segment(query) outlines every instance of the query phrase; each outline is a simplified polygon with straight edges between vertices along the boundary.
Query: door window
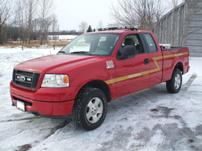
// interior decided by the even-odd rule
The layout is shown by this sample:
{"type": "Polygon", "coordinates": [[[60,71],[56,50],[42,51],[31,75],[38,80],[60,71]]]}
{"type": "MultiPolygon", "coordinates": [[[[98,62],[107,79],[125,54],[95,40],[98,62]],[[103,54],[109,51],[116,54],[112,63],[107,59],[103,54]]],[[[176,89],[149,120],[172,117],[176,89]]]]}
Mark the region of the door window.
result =
{"type": "Polygon", "coordinates": [[[158,50],[155,42],[153,38],[150,34],[143,34],[144,39],[146,44],[147,53],[150,53],[157,52],[157,50],[158,50]]]}
{"type": "Polygon", "coordinates": [[[135,35],[128,35],[125,39],[122,44],[122,46],[132,45],[136,47],[136,52],[137,50],[138,54],[144,53],[144,49],[141,41],[138,35],[137,34],[135,35]]]}
{"type": "MultiPolygon", "coordinates": [[[[140,54],[145,53],[143,45],[138,34],[134,34],[136,35],[129,35],[123,40],[122,45],[120,49],[125,47],[128,46],[134,46],[135,50],[134,48],[134,54],[140,54]]],[[[119,59],[120,52],[118,52],[118,57],[119,59]]]]}

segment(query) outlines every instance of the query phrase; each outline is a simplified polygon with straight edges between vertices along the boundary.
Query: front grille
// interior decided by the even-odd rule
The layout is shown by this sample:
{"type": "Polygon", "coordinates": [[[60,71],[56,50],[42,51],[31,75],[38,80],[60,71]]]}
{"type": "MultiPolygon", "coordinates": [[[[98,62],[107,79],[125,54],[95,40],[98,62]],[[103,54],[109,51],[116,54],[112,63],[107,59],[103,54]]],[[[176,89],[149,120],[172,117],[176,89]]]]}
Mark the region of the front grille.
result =
{"type": "Polygon", "coordinates": [[[39,78],[40,74],[31,72],[24,71],[18,70],[14,70],[13,73],[13,82],[17,85],[28,88],[32,88],[32,89],[37,87],[37,85],[39,78]]]}

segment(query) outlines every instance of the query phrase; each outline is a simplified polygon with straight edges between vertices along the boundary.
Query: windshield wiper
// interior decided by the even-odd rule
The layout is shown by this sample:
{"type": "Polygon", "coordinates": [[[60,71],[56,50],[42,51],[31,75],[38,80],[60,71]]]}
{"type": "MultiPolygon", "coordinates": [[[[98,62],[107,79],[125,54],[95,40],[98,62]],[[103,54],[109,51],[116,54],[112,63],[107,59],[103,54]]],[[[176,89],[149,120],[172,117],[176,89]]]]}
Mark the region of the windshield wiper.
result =
{"type": "Polygon", "coordinates": [[[59,54],[66,54],[66,52],[62,50],[57,53],[59,54]]]}
{"type": "Polygon", "coordinates": [[[72,52],[69,54],[88,54],[89,56],[89,52],[82,51],[78,51],[76,52],[72,52]]]}

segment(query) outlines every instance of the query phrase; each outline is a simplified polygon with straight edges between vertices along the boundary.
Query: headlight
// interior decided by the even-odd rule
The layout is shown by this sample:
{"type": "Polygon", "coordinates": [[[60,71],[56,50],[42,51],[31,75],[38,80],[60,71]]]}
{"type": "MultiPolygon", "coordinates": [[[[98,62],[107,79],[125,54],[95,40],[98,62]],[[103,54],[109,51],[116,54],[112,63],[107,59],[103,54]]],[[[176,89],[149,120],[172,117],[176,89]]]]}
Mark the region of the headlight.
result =
{"type": "Polygon", "coordinates": [[[52,74],[46,74],[44,78],[42,83],[42,87],[44,88],[48,87],[46,88],[60,88],[69,87],[70,83],[69,82],[69,77],[68,75],[52,74]]]}

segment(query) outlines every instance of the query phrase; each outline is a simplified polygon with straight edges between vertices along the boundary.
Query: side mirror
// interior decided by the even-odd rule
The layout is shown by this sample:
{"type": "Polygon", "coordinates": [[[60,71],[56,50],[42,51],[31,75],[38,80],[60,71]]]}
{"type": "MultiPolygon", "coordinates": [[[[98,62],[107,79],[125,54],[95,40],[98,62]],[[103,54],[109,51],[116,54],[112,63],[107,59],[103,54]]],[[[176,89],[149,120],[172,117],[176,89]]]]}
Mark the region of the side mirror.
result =
{"type": "Polygon", "coordinates": [[[118,59],[122,60],[130,58],[136,55],[137,53],[136,47],[132,45],[127,45],[129,46],[121,47],[119,50],[118,55],[118,59]]]}

